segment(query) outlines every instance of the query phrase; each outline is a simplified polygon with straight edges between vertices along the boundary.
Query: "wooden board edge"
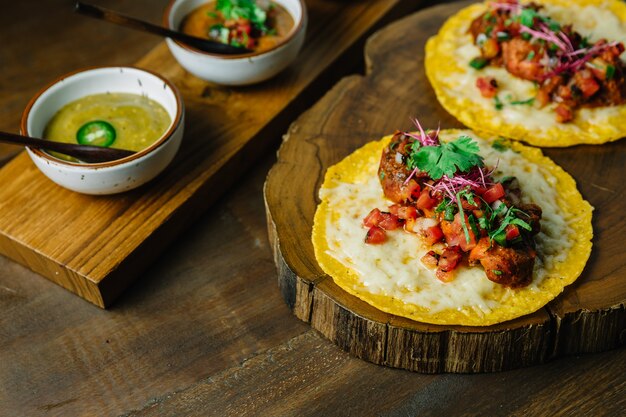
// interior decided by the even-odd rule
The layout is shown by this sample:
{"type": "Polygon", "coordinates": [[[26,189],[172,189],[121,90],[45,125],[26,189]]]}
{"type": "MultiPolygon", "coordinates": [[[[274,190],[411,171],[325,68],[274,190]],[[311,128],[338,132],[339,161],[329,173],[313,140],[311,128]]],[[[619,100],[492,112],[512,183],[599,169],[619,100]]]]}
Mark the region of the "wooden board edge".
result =
{"type": "Polygon", "coordinates": [[[562,314],[553,311],[553,316],[556,329],[556,337],[552,356],[557,357],[585,353],[595,353],[613,349],[626,345],[626,304],[622,303],[612,307],[593,311],[583,310],[562,314]]]}
{"type": "Polygon", "coordinates": [[[533,324],[506,331],[497,331],[489,332],[489,341],[485,343],[485,333],[468,332],[449,330],[437,333],[426,333],[399,327],[390,327],[389,336],[389,346],[388,365],[423,373],[471,373],[498,372],[545,363],[549,358],[552,335],[550,322],[543,324],[533,324]]]}
{"type": "Polygon", "coordinates": [[[274,261],[277,269],[278,286],[284,301],[296,317],[305,322],[310,323],[311,317],[311,311],[313,303],[313,282],[299,277],[289,266],[282,255],[280,242],[276,228],[267,200],[265,189],[267,185],[267,180],[264,185],[263,193],[265,208],[268,233],[268,238],[274,261]]]}
{"type": "Polygon", "coordinates": [[[533,315],[533,320],[514,329],[504,329],[505,324],[481,328],[465,328],[461,326],[439,326],[410,321],[411,325],[406,327],[407,319],[400,318],[378,310],[337,287],[332,279],[313,283],[313,303],[311,309],[311,326],[344,350],[359,358],[381,365],[425,373],[476,373],[505,371],[544,363],[550,360],[554,338],[554,327],[548,315],[541,311],[533,315]],[[490,341],[485,343],[485,337],[490,341]]]}
{"type": "Polygon", "coordinates": [[[34,272],[45,277],[49,280],[67,290],[77,295],[87,301],[101,308],[105,308],[105,302],[98,284],[92,281],[87,277],[67,268],[63,265],[37,251],[33,251],[25,245],[15,241],[4,234],[0,234],[0,253],[5,256],[30,269],[34,272]]]}
{"type": "MultiPolygon", "coordinates": [[[[379,365],[386,365],[388,327],[387,322],[370,318],[365,315],[357,314],[344,306],[317,285],[313,287],[313,303],[311,309],[311,326],[343,350],[357,357],[379,365]]],[[[332,280],[327,280],[333,285],[332,280]]],[[[380,312],[381,316],[386,314],[380,312]]]]}

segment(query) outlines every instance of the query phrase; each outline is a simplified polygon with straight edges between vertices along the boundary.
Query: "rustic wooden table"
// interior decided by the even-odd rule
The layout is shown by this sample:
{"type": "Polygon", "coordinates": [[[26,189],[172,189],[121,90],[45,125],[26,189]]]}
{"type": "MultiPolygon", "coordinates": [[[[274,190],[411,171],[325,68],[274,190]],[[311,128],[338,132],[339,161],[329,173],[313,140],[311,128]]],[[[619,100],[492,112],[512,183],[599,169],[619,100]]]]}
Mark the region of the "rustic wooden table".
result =
{"type": "MultiPolygon", "coordinates": [[[[501,373],[472,375],[425,375],[381,367],[351,357],[292,315],[278,292],[276,272],[268,243],[262,195],[263,181],[274,159],[274,149],[267,149],[267,156],[189,230],[105,312],[6,258],[0,260],[0,415],[127,415],[132,416],[217,415],[619,415],[626,410],[626,349],[564,358],[540,366],[501,373]]],[[[46,82],[72,69],[89,65],[132,64],[161,40],[72,15],[70,0],[44,0],[36,2],[12,2],[3,6],[0,23],[0,130],[17,131],[20,114],[28,99],[46,82]]],[[[165,0],[103,0],[98,3],[157,21],[165,0]]],[[[5,161],[16,149],[1,147],[0,153],[5,161]]]]}

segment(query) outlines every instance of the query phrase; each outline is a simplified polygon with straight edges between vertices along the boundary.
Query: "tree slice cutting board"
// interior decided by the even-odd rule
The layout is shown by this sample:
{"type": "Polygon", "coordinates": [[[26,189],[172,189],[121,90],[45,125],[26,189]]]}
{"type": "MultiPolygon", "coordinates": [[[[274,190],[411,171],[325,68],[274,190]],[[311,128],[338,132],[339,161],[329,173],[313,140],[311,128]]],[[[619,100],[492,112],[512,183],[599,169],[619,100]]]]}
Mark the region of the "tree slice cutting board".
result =
{"type": "Polygon", "coordinates": [[[593,224],[595,233],[593,252],[585,270],[577,282],[546,307],[525,317],[488,327],[439,326],[416,322],[379,311],[339,288],[320,268],[316,262],[310,237],[315,209],[319,200],[317,194],[327,168],[367,142],[391,133],[396,129],[411,130],[410,118],[417,116],[424,126],[463,127],[440,107],[424,73],[424,46],[427,39],[436,33],[444,20],[459,9],[459,4],[449,4],[422,11],[389,26],[370,38],[366,46],[367,75],[346,77],[292,125],[280,149],[277,162],[268,175],[265,191],[269,233],[279,274],[279,286],[285,300],[296,316],[305,321],[342,348],[356,356],[378,364],[424,372],[477,372],[498,371],[541,363],[560,355],[607,350],[623,344],[626,338],[626,259],[621,238],[626,234],[626,201],[623,168],[626,163],[626,140],[606,145],[544,150],[546,154],[574,176],[583,195],[595,208],[593,224]]]}
{"type": "Polygon", "coordinates": [[[162,42],[136,65],[160,73],[174,82],[183,95],[186,107],[186,128],[181,150],[172,164],[160,177],[140,189],[114,196],[87,196],[68,191],[51,182],[38,171],[24,152],[0,168],[0,253],[17,261],[100,307],[108,306],[169,243],[239,177],[255,159],[277,143],[290,122],[305,108],[312,104],[326,88],[360,61],[362,44],[374,28],[416,9],[424,3],[383,0],[364,2],[336,2],[324,0],[309,0],[307,4],[309,19],[306,43],[295,63],[272,80],[258,85],[238,88],[223,88],[191,76],[179,66],[162,42]]]}

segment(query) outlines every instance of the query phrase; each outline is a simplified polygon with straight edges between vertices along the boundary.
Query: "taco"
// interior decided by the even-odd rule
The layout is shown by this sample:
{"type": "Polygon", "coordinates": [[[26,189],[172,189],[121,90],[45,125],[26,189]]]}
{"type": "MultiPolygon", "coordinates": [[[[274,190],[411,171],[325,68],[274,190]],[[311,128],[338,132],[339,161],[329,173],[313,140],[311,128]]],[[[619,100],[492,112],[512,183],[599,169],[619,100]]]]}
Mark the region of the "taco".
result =
{"type": "Polygon", "coordinates": [[[471,129],[518,139],[537,146],[560,147],[581,144],[599,144],[616,140],[626,136],[626,125],[622,122],[626,116],[626,69],[624,47],[626,40],[626,4],[617,0],[538,0],[528,3],[512,0],[488,1],[466,7],[447,20],[439,32],[427,42],[425,59],[426,73],[442,106],[471,129]]]}
{"type": "Polygon", "coordinates": [[[364,146],[328,169],[319,193],[321,201],[315,214],[312,236],[316,259],[322,268],[340,287],[382,311],[426,323],[456,325],[486,326],[532,313],[553,299],[580,275],[590,254],[592,233],[591,220],[592,208],[580,195],[572,178],[537,149],[494,138],[482,138],[468,130],[445,130],[414,133],[400,132],[364,146]]]}

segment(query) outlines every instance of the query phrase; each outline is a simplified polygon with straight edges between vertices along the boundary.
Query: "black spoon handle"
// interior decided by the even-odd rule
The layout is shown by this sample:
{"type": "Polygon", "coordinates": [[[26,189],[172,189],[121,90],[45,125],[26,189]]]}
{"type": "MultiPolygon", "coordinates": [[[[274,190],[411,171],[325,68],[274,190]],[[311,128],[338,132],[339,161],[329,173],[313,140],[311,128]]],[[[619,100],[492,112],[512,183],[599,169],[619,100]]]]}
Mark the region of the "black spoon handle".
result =
{"type": "Polygon", "coordinates": [[[77,145],[66,143],[50,141],[6,132],[0,132],[0,142],[8,143],[27,146],[54,151],[78,158],[82,161],[89,163],[93,163],[106,162],[123,158],[134,154],[135,152],[121,149],[84,145],[77,145]]]}
{"type": "Polygon", "coordinates": [[[196,37],[175,31],[134,18],[97,6],[77,1],[75,5],[75,11],[81,14],[123,26],[175,39],[206,52],[221,54],[241,54],[251,52],[251,50],[196,37]]]}

